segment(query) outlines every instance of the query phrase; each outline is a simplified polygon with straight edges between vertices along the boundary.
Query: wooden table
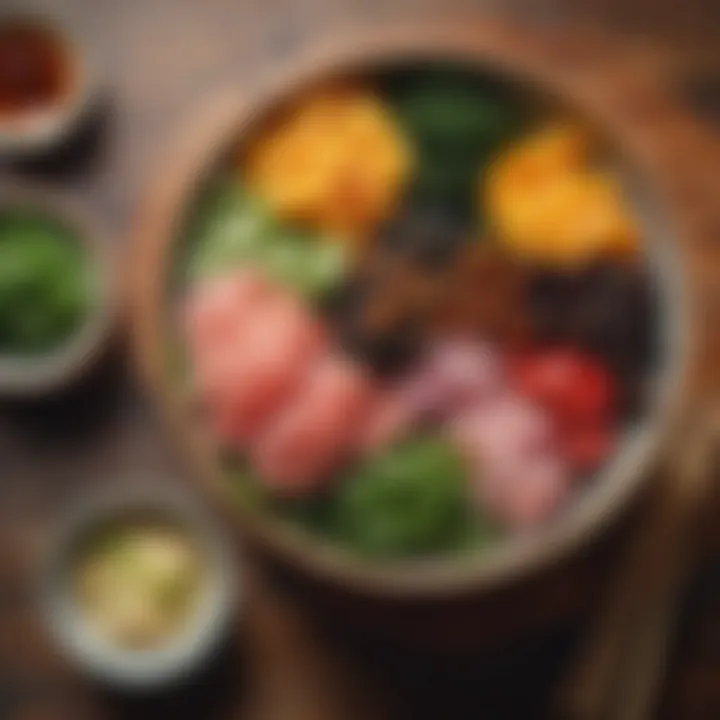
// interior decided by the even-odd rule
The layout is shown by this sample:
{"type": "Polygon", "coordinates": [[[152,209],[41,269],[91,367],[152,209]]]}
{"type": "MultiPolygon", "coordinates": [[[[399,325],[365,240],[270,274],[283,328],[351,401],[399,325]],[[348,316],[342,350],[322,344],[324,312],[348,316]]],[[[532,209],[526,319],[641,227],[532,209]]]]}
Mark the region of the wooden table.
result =
{"type": "MultiPolygon", "coordinates": [[[[571,655],[589,606],[565,601],[584,581],[577,577],[562,589],[548,620],[488,653],[428,657],[349,636],[337,628],[309,620],[290,595],[267,581],[254,567],[246,615],[222,655],[205,674],[177,692],[138,700],[106,693],[83,680],[55,654],[32,606],[34,571],[47,526],[80,494],[103,483],[185,481],[187,474],[154,413],[137,386],[120,346],[98,374],[71,396],[31,406],[0,406],[0,718],[171,717],[208,718],[232,716],[266,718],[378,718],[549,717],[552,692],[571,655]]],[[[121,245],[126,242],[142,190],[186,115],[228,82],[243,85],[335,28],[350,23],[380,23],[392,16],[425,11],[466,12],[478,3],[302,0],[269,0],[260,7],[250,0],[125,0],[121,2],[83,0],[47,1],[54,11],[66,12],[87,38],[93,54],[108,70],[108,92],[102,122],[69,152],[47,163],[3,168],[5,177],[41,180],[79,198],[103,221],[121,245]]],[[[665,716],[684,719],[720,717],[720,632],[712,614],[720,608],[720,567],[709,553],[689,600],[666,691],[665,716]]],[[[622,8],[592,2],[584,14],[576,4],[554,3],[538,14],[532,3],[505,3],[520,19],[545,25],[593,18],[617,28],[629,24],[622,8]]],[[[664,53],[672,62],[690,56],[671,44],[664,53]]],[[[607,571],[614,551],[609,544],[595,579],[607,571]]],[[[485,12],[498,12],[503,3],[485,2],[485,12]]],[[[709,36],[709,19],[693,31],[709,36]]],[[[653,11],[645,10],[645,20],[652,26],[653,11]]],[[[705,64],[707,53],[691,53],[705,64]]]]}

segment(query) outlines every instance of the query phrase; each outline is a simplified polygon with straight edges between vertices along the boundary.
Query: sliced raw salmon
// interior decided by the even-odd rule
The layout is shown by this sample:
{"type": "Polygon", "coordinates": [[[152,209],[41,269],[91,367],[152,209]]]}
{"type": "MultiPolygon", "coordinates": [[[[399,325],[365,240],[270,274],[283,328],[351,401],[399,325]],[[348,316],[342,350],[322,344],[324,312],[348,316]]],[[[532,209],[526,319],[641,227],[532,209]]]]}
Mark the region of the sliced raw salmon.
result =
{"type": "Polygon", "coordinates": [[[371,378],[357,365],[337,356],[327,354],[307,375],[306,384],[285,407],[256,444],[252,453],[256,469],[269,485],[282,492],[292,495],[316,489],[326,481],[332,471],[355,449],[357,431],[363,427],[373,402],[373,384],[371,378]]]}

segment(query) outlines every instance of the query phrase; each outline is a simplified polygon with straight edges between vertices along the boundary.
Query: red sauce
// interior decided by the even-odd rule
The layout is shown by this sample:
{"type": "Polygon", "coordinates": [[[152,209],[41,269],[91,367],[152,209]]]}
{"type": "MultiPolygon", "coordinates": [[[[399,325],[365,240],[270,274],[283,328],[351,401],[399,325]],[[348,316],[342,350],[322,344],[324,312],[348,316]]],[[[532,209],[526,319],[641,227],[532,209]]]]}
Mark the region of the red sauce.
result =
{"type": "Polygon", "coordinates": [[[0,116],[14,116],[46,108],[63,99],[69,88],[71,71],[69,53],[61,38],[48,29],[26,22],[6,22],[0,25],[0,116]]]}

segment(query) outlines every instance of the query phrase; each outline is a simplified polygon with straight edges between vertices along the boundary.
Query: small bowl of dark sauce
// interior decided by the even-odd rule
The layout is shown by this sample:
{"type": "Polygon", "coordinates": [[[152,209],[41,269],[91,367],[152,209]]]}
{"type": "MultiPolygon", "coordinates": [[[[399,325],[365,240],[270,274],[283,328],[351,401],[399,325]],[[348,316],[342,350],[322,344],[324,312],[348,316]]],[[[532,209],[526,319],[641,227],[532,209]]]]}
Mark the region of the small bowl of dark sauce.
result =
{"type": "Polygon", "coordinates": [[[90,68],[78,41],[64,27],[40,16],[0,12],[0,154],[24,155],[47,151],[58,145],[76,129],[88,111],[93,95],[90,68]]]}

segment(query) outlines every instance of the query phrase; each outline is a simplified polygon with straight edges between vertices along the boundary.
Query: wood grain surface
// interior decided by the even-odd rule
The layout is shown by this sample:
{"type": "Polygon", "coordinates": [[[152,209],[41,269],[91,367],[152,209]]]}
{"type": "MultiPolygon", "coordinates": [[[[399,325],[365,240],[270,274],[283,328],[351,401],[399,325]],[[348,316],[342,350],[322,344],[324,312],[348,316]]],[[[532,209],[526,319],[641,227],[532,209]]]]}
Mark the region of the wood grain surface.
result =
{"type": "MultiPolygon", "coordinates": [[[[147,717],[288,719],[377,718],[552,717],[551,700],[556,679],[563,672],[614,556],[622,551],[623,527],[585,556],[547,577],[547,594],[525,612],[527,621],[511,640],[501,631],[480,652],[464,647],[462,652],[430,657],[376,640],[320,617],[312,602],[247,560],[248,607],[227,647],[205,673],[177,692],[146,698],[120,697],[88,684],[54,652],[33,608],[34,570],[47,528],[78,495],[103,483],[179,481],[192,493],[186,469],[129,369],[121,346],[96,375],[71,395],[35,405],[0,405],[0,717],[15,720],[147,717]]],[[[626,3],[561,3],[503,2],[275,0],[204,0],[46,0],[51,11],[64,14],[83,31],[94,59],[106,69],[106,97],[97,119],[67,152],[42,162],[2,167],[3,178],[43,179],[91,206],[123,246],[148,182],[186,118],[230,81],[244,87],[339,28],[423,13],[510,13],[519,21],[542,27],[605,26],[614,39],[630,30],[648,50],[642,57],[680,78],[682,69],[703,67],[702,105],[709,106],[707,43],[717,42],[717,17],[698,0],[682,6],[683,23],[673,23],[672,7],[656,14],[657,3],[638,2],[636,15],[629,16],[626,3]],[[703,11],[705,22],[688,22],[703,11]]],[[[720,717],[720,634],[713,619],[720,607],[719,533],[708,523],[706,560],[688,600],[663,703],[664,717],[687,720],[720,717]]],[[[711,213],[697,215],[706,242],[697,251],[697,265],[707,268],[701,321],[709,327],[719,326],[720,303],[711,261],[720,262],[720,217],[711,213]]],[[[706,207],[720,163],[707,153],[707,141],[688,139],[676,162],[692,164],[696,185],[686,189],[688,200],[706,207]]],[[[710,333],[697,383],[706,392],[717,391],[715,367],[720,338],[710,333]]],[[[462,640],[464,628],[456,623],[452,630],[462,640]]]]}

